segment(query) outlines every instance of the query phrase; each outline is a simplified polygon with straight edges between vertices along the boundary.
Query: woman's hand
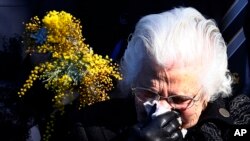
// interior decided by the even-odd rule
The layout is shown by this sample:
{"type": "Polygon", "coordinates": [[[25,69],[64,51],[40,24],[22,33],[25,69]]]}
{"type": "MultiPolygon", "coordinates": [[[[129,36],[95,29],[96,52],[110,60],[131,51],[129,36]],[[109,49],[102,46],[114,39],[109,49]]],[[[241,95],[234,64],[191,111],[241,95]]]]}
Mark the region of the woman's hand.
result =
{"type": "Polygon", "coordinates": [[[142,127],[136,126],[134,127],[131,135],[129,139],[129,141],[173,141],[179,141],[183,140],[183,136],[181,132],[180,125],[179,121],[176,119],[180,116],[179,115],[178,113],[174,111],[170,111],[151,119],[141,126],[142,127]]]}

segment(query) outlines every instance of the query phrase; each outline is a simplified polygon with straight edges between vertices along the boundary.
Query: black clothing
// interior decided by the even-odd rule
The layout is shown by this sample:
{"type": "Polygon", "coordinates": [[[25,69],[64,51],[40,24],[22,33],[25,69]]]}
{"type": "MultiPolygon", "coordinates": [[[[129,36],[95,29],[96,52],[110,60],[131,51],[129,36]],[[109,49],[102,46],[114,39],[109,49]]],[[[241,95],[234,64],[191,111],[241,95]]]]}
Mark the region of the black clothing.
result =
{"type": "Polygon", "coordinates": [[[233,98],[227,99],[223,99],[219,98],[219,99],[212,103],[209,103],[207,108],[206,109],[202,114],[197,125],[188,130],[188,133],[186,138],[191,141],[194,141],[198,139],[204,141],[232,141],[238,138],[234,136],[235,130],[238,129],[245,128],[250,129],[250,99],[248,96],[244,95],[238,95],[233,98]]]}
{"type": "MultiPolygon", "coordinates": [[[[59,127],[55,129],[55,133],[53,138],[55,140],[86,141],[127,141],[129,135],[132,128],[136,123],[136,114],[134,106],[134,103],[132,99],[112,99],[108,101],[101,102],[85,108],[79,112],[79,111],[72,112],[68,112],[67,116],[58,123],[59,127]],[[65,120],[71,121],[66,123],[65,120]]],[[[234,140],[238,137],[234,137],[235,129],[238,128],[240,129],[244,127],[244,128],[249,129],[250,121],[250,98],[245,95],[238,95],[234,97],[229,99],[222,99],[220,98],[213,103],[209,103],[207,108],[202,114],[197,125],[188,130],[188,132],[184,140],[191,141],[204,141],[208,140],[213,141],[225,141],[234,140]],[[226,112],[228,111],[230,115],[226,112]]]]}
{"type": "Polygon", "coordinates": [[[125,141],[128,135],[129,130],[136,122],[136,113],[134,108],[134,104],[133,100],[129,99],[111,99],[111,100],[98,103],[84,108],[80,111],[76,108],[72,108],[66,109],[66,112],[64,116],[60,116],[56,119],[55,132],[52,136],[52,140],[55,141],[61,140],[66,141],[121,141],[125,141]]]}

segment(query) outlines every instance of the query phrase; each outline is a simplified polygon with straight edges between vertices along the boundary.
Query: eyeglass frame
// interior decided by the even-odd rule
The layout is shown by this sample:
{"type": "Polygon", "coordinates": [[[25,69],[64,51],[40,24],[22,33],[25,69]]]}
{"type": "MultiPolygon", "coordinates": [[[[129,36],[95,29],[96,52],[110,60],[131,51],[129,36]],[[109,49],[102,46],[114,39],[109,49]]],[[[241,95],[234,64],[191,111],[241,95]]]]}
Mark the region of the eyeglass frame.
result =
{"type": "MultiPolygon", "coordinates": [[[[135,90],[138,89],[145,90],[151,92],[152,94],[156,94],[154,95],[158,98],[153,100],[155,100],[160,101],[158,100],[162,99],[166,100],[175,110],[176,108],[175,104],[176,105],[179,105],[175,103],[174,103],[172,99],[174,97],[182,97],[189,98],[186,100],[191,100],[187,105],[185,108],[186,109],[191,108],[196,102],[200,100],[201,96],[200,92],[201,88],[198,91],[194,97],[192,97],[184,95],[173,95],[166,97],[162,96],[157,92],[152,90],[152,89],[141,87],[132,87],[131,90],[132,90],[132,94],[141,101],[144,101],[142,100],[136,95],[135,90]],[[194,99],[199,95],[200,94],[199,98],[198,99],[194,99]],[[194,104],[191,104],[192,103],[194,104]]],[[[145,100],[144,102],[146,102],[145,100]]]]}

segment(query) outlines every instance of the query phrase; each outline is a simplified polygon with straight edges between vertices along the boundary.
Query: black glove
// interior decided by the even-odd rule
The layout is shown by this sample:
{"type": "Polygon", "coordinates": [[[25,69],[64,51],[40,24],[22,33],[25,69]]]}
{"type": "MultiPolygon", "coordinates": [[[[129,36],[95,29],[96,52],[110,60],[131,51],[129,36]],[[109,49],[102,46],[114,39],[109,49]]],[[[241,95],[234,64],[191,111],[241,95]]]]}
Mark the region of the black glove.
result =
{"type": "Polygon", "coordinates": [[[179,113],[178,113],[175,111],[171,111],[164,114],[158,116],[150,120],[146,123],[140,127],[141,126],[136,125],[133,129],[129,138],[129,141],[181,141],[183,140],[183,136],[181,132],[179,120],[178,122],[177,118],[179,117],[179,113]]]}

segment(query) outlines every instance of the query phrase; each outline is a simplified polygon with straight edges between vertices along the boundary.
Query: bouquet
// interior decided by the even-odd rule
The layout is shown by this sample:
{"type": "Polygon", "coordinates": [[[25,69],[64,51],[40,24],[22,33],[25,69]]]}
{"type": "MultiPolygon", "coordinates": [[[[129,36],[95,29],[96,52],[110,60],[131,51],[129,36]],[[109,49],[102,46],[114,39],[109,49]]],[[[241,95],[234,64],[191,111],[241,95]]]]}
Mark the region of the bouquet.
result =
{"type": "Polygon", "coordinates": [[[122,79],[118,69],[118,64],[112,63],[112,59],[107,56],[104,57],[94,53],[93,49],[88,44],[84,43],[85,40],[82,34],[82,27],[80,21],[65,11],[49,11],[41,20],[36,16],[32,18],[29,22],[25,24],[24,40],[23,42],[27,52],[32,55],[33,53],[44,54],[48,55],[49,57],[46,61],[38,64],[31,72],[28,78],[18,93],[20,97],[24,96],[27,91],[31,88],[34,82],[38,79],[42,80],[46,89],[53,91],[53,99],[54,107],[63,111],[65,105],[64,101],[70,98],[79,98],[79,108],[101,101],[109,99],[108,93],[113,87],[113,79],[122,79]]]}

